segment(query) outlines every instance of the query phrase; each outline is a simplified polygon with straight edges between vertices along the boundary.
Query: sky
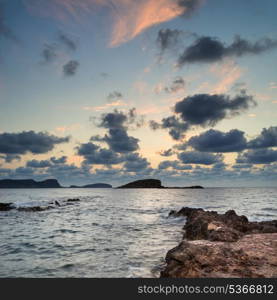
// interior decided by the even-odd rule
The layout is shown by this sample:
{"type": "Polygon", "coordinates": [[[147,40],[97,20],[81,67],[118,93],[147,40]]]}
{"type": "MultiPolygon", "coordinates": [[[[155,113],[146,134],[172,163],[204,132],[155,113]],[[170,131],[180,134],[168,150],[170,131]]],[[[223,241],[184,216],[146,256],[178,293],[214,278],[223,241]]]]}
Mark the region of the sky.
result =
{"type": "Polygon", "coordinates": [[[161,179],[165,186],[185,186],[197,184],[209,187],[260,187],[277,186],[277,20],[275,15],[277,4],[275,0],[81,0],[0,0],[0,178],[24,179],[29,178],[40,180],[55,178],[63,185],[105,182],[115,186],[138,179],[151,178],[161,179]]]}

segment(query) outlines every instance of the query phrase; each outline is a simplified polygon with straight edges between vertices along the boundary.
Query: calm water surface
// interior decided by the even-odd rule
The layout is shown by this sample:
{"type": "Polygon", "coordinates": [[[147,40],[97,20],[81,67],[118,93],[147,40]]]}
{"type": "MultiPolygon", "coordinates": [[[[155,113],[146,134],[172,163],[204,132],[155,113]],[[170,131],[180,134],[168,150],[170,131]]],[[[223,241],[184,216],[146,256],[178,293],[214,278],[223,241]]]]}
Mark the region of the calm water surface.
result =
{"type": "Polygon", "coordinates": [[[62,202],[69,198],[80,198],[81,202],[71,206],[57,207],[53,209],[41,212],[25,212],[14,210],[6,212],[0,212],[0,277],[154,277],[159,275],[159,269],[162,265],[167,251],[177,245],[182,236],[182,226],[185,222],[185,218],[167,218],[170,209],[179,209],[184,206],[196,207],[223,212],[229,209],[235,209],[238,214],[244,214],[251,220],[268,220],[277,218],[277,188],[209,188],[202,190],[177,190],[135,189],[129,190],[95,189],[0,189],[0,202],[12,202],[19,206],[28,206],[45,205],[54,200],[62,202]]]}

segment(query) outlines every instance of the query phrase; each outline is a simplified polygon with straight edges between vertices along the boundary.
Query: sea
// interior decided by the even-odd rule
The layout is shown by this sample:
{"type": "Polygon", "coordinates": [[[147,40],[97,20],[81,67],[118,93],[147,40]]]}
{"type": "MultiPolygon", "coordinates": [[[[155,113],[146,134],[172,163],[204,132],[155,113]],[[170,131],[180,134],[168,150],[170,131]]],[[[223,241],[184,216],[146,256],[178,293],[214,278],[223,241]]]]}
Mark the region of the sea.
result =
{"type": "Polygon", "coordinates": [[[178,210],[185,206],[215,210],[221,213],[233,208],[238,214],[247,216],[249,220],[254,221],[277,219],[277,188],[216,188],[194,189],[77,189],[63,188],[59,189],[0,189],[0,202],[12,202],[15,207],[47,206],[57,200],[61,206],[56,205],[52,209],[38,212],[32,212],[13,210],[4,212],[0,210],[0,277],[12,277],[43,278],[60,277],[81,278],[85,277],[94,278],[126,278],[159,277],[160,271],[164,265],[166,253],[180,242],[183,234],[182,228],[185,223],[185,217],[175,218],[167,216],[171,210],[178,210]],[[66,205],[69,198],[79,198],[81,202],[75,202],[70,205],[66,205]]]}

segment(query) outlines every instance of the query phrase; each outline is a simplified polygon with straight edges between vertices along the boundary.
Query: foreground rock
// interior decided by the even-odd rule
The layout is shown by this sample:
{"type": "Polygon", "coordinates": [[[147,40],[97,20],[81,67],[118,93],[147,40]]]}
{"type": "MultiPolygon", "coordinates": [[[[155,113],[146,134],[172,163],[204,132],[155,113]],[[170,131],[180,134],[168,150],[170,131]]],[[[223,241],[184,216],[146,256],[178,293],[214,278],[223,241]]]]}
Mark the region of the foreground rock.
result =
{"type": "Polygon", "coordinates": [[[239,216],[232,210],[228,211],[224,214],[219,214],[214,211],[205,211],[202,209],[195,209],[186,207],[177,212],[171,211],[170,216],[187,216],[187,222],[184,227],[185,232],[184,239],[178,246],[167,253],[166,260],[167,265],[161,273],[161,277],[277,277],[277,220],[260,222],[249,222],[246,216],[239,216]]]}

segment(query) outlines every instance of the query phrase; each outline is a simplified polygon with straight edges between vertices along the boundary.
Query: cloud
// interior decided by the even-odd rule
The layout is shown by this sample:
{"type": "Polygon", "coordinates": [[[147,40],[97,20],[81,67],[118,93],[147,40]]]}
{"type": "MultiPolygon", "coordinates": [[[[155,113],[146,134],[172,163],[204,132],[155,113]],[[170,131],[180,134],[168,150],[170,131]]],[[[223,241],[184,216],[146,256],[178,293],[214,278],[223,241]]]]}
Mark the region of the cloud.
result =
{"type": "Polygon", "coordinates": [[[75,75],[79,66],[79,62],[75,60],[70,60],[70,61],[66,63],[63,67],[63,72],[66,77],[75,75]]]}
{"type": "Polygon", "coordinates": [[[252,96],[247,95],[245,91],[241,91],[240,94],[232,98],[230,96],[222,94],[216,94],[212,95],[206,94],[198,94],[191,96],[187,97],[183,100],[176,103],[175,108],[175,113],[179,114],[181,119],[186,122],[190,125],[208,126],[212,126],[216,125],[219,121],[227,117],[240,114],[241,112],[247,110],[252,104],[253,106],[256,104],[252,96]]]}
{"type": "Polygon", "coordinates": [[[67,159],[67,156],[63,156],[59,158],[53,157],[50,158],[50,161],[55,164],[62,164],[66,163],[67,159]]]}
{"type": "Polygon", "coordinates": [[[64,45],[70,50],[72,51],[76,51],[77,47],[77,42],[73,38],[68,36],[67,34],[60,32],[58,36],[59,41],[64,45]]]}
{"type": "Polygon", "coordinates": [[[166,22],[180,16],[189,16],[198,8],[202,1],[198,0],[142,0],[138,1],[130,0],[84,0],[80,1],[70,0],[53,0],[43,1],[25,0],[24,2],[28,9],[33,13],[38,13],[41,15],[49,17],[54,17],[64,22],[69,16],[82,23],[83,15],[98,11],[97,8],[104,8],[110,12],[113,21],[111,39],[109,44],[112,48],[131,40],[152,26],[166,22]]]}
{"type": "Polygon", "coordinates": [[[0,133],[0,153],[11,155],[9,154],[25,154],[29,152],[33,154],[39,154],[46,153],[53,150],[54,146],[58,144],[65,143],[69,142],[69,137],[65,137],[63,138],[52,135],[45,132],[39,132],[37,133],[33,131],[25,131],[18,133],[0,133]]]}
{"type": "Polygon", "coordinates": [[[190,146],[196,150],[202,152],[216,152],[220,153],[229,152],[237,152],[241,151],[245,149],[247,144],[246,138],[244,136],[244,132],[236,129],[231,130],[226,133],[216,130],[211,129],[197,136],[192,137],[186,144],[190,146]]]}
{"type": "Polygon", "coordinates": [[[129,136],[124,128],[111,128],[113,129],[109,129],[108,135],[107,133],[103,139],[103,141],[104,141],[109,145],[110,149],[118,153],[122,153],[131,152],[135,151],[139,149],[139,144],[138,146],[139,139],[129,136]]]}
{"type": "Polygon", "coordinates": [[[183,100],[176,103],[174,109],[175,115],[162,119],[161,123],[154,121],[150,121],[149,124],[151,129],[156,130],[162,128],[169,129],[169,133],[173,139],[178,140],[182,139],[186,131],[190,129],[193,126],[202,126],[200,127],[214,126],[221,120],[237,115],[246,110],[252,105],[257,105],[252,96],[247,95],[245,91],[241,91],[240,94],[232,98],[230,96],[223,94],[197,94],[184,98],[183,100]]]}
{"type": "Polygon", "coordinates": [[[164,150],[159,152],[160,155],[166,157],[167,157],[171,156],[175,154],[173,150],[171,149],[167,149],[169,150],[164,150]]]}
{"type": "Polygon", "coordinates": [[[131,153],[125,156],[124,168],[126,172],[139,172],[148,168],[150,164],[147,160],[148,159],[140,157],[138,153],[131,153]]]}
{"type": "Polygon", "coordinates": [[[45,43],[42,52],[43,62],[45,63],[49,63],[54,61],[57,57],[58,56],[57,51],[57,45],[55,44],[51,44],[45,43]]]}
{"type": "Polygon", "coordinates": [[[277,161],[277,150],[267,149],[258,149],[256,150],[249,150],[241,154],[239,154],[236,160],[237,163],[258,164],[269,164],[277,161]]]}
{"type": "Polygon", "coordinates": [[[7,163],[9,163],[13,161],[14,160],[19,160],[21,159],[20,155],[12,154],[8,154],[4,155],[0,155],[1,160],[2,159],[7,163]]]}
{"type": "Polygon", "coordinates": [[[26,166],[32,168],[46,168],[51,166],[51,164],[49,160],[43,160],[39,161],[34,159],[32,160],[27,162],[26,166]]]}
{"type": "Polygon", "coordinates": [[[204,152],[190,151],[186,151],[188,152],[182,152],[178,154],[178,157],[180,161],[184,164],[196,164],[211,165],[222,161],[223,157],[222,154],[215,154],[204,152]]]}
{"type": "Polygon", "coordinates": [[[189,129],[189,124],[187,123],[181,122],[183,121],[174,116],[169,116],[171,117],[163,118],[161,122],[161,123],[151,120],[149,121],[149,125],[152,130],[163,129],[169,129],[169,133],[174,140],[179,140],[183,138],[184,137],[184,133],[189,129]]]}
{"type": "Polygon", "coordinates": [[[118,100],[108,103],[105,104],[101,106],[85,106],[82,108],[83,110],[92,111],[101,111],[109,109],[112,107],[126,106],[128,105],[124,102],[120,100],[118,100]]]}
{"type": "Polygon", "coordinates": [[[247,148],[250,148],[255,149],[260,148],[277,147],[277,126],[274,127],[272,126],[267,129],[265,128],[264,127],[260,135],[254,139],[249,141],[247,145],[247,148]]]}
{"type": "Polygon", "coordinates": [[[186,83],[185,82],[183,78],[179,76],[177,76],[173,81],[169,87],[166,87],[164,88],[165,92],[166,92],[170,94],[174,94],[181,91],[184,91],[186,83]]]}
{"type": "Polygon", "coordinates": [[[109,94],[107,97],[107,100],[113,102],[111,101],[116,101],[122,99],[123,97],[122,93],[117,91],[114,91],[110,93],[109,94]]]}
{"type": "Polygon", "coordinates": [[[190,165],[182,164],[178,161],[177,160],[173,161],[166,160],[166,161],[161,162],[158,167],[159,170],[163,170],[166,169],[171,168],[175,170],[192,170],[192,166],[190,165]]]}
{"type": "Polygon", "coordinates": [[[160,29],[158,33],[157,39],[156,41],[159,48],[163,52],[168,49],[174,48],[179,42],[180,36],[183,35],[183,31],[175,29],[174,30],[170,29],[160,29]]]}
{"type": "Polygon", "coordinates": [[[84,164],[96,164],[111,165],[121,163],[122,161],[121,157],[118,154],[111,150],[107,149],[100,148],[100,147],[90,142],[89,143],[85,143],[80,145],[77,149],[77,154],[84,157],[85,159],[84,164]]]}
{"type": "Polygon", "coordinates": [[[142,118],[138,118],[135,108],[132,108],[125,113],[125,112],[119,111],[116,109],[112,112],[110,113],[102,114],[100,121],[100,123],[96,125],[99,127],[110,129],[121,128],[125,128],[126,131],[130,125],[135,124],[135,126],[140,127],[143,125],[143,120],[142,118]]]}
{"type": "Polygon", "coordinates": [[[257,55],[262,53],[273,49],[277,47],[277,41],[269,38],[263,38],[253,43],[244,39],[243,40],[238,34],[234,39],[233,43],[227,46],[222,42],[216,38],[207,36],[203,36],[196,39],[194,43],[190,46],[186,48],[184,52],[179,56],[178,61],[178,66],[183,66],[184,64],[195,63],[209,63],[218,61],[222,60],[227,57],[240,57],[246,55],[257,55]]]}

